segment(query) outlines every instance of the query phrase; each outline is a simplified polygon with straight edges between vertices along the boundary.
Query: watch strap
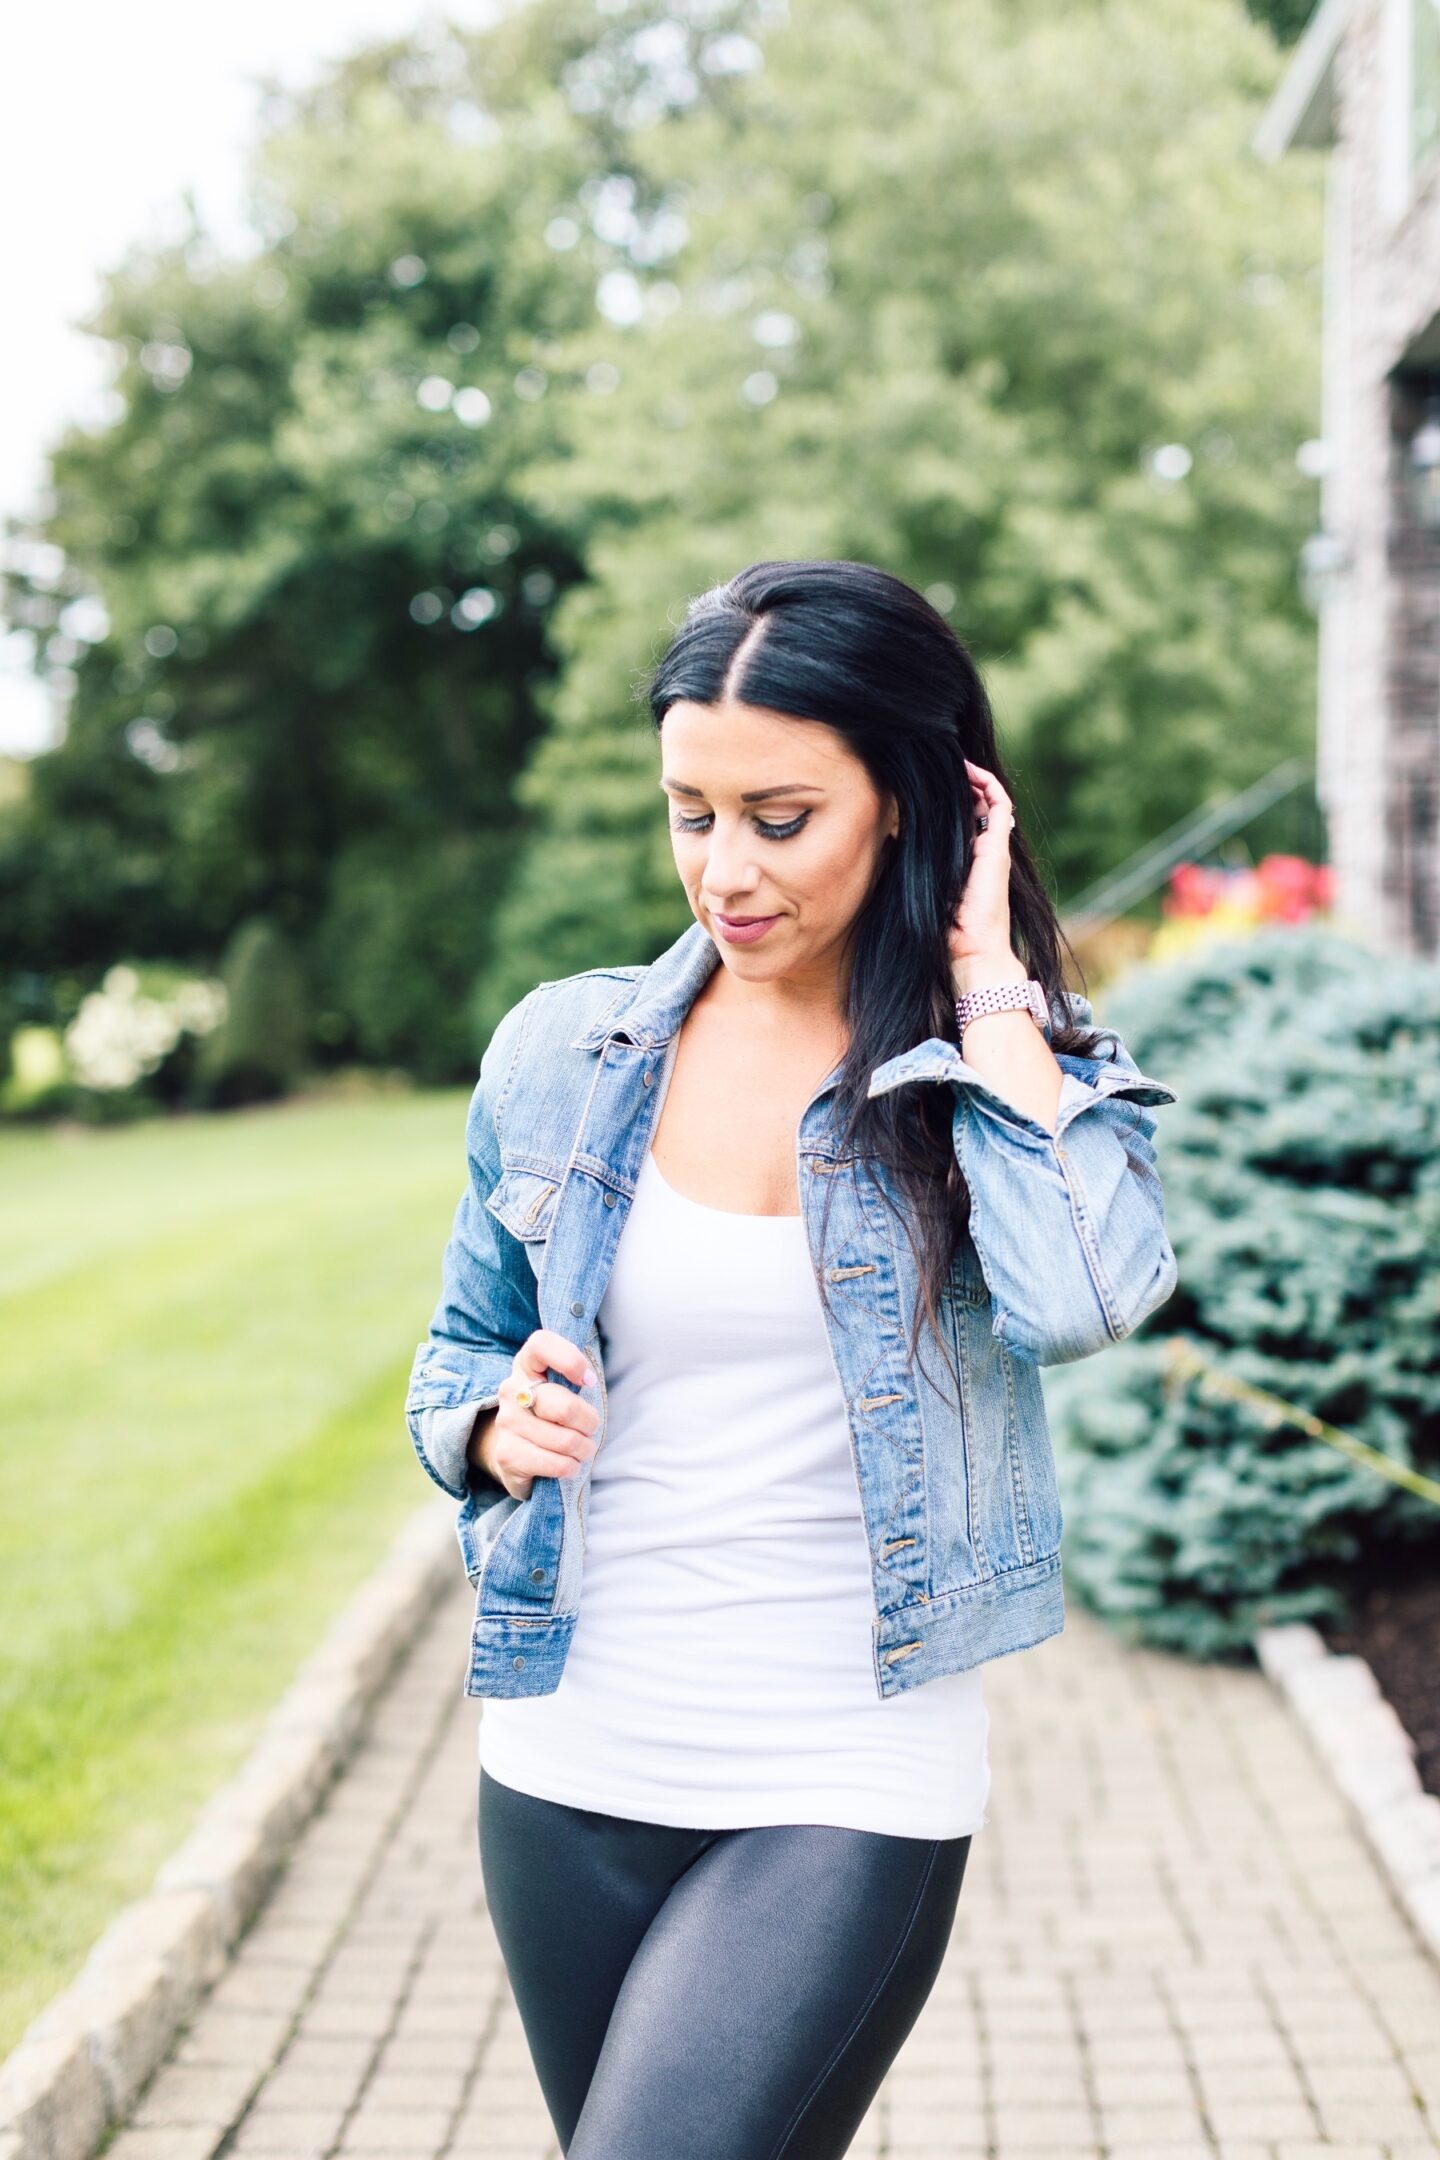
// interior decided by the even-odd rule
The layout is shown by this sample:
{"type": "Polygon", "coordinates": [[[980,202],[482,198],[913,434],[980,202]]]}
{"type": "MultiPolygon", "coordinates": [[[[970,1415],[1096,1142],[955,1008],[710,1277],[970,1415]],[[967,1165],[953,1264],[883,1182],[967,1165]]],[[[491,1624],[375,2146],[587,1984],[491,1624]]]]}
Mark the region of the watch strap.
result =
{"type": "Polygon", "coordinates": [[[1048,1035],[1050,1020],[1048,1002],[1043,986],[1033,978],[1026,981],[995,985],[968,992],[955,1001],[957,1027],[962,1041],[966,1029],[971,1021],[985,1015],[1012,1010],[1027,1010],[1038,1027],[1048,1035]]]}

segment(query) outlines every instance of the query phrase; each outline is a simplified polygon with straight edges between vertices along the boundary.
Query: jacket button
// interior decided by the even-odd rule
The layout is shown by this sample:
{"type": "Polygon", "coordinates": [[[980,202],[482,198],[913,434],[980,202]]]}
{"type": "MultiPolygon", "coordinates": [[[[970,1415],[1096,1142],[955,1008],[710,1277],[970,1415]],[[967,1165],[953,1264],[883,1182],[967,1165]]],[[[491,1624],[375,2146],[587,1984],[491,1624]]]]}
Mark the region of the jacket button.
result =
{"type": "Polygon", "coordinates": [[[545,1569],[538,1567],[531,1571],[531,1579],[535,1582],[543,1582],[545,1578],[545,1569]]]}
{"type": "Polygon", "coordinates": [[[512,1660],[513,1667],[517,1670],[521,1669],[525,1663],[524,1655],[518,1654],[512,1660]]]}
{"type": "Polygon", "coordinates": [[[643,1073],[643,1083],[646,1087],[650,1087],[653,1083],[653,1073],[648,1070],[643,1073]]]}
{"type": "Polygon", "coordinates": [[[573,1301],[570,1306],[570,1310],[573,1316],[579,1316],[583,1315],[584,1309],[583,1303],[579,1301],[573,1301]]]}
{"type": "Polygon", "coordinates": [[[607,1191],[604,1195],[604,1205],[608,1208],[612,1208],[616,1206],[617,1202],[617,1197],[614,1193],[607,1191]]]}

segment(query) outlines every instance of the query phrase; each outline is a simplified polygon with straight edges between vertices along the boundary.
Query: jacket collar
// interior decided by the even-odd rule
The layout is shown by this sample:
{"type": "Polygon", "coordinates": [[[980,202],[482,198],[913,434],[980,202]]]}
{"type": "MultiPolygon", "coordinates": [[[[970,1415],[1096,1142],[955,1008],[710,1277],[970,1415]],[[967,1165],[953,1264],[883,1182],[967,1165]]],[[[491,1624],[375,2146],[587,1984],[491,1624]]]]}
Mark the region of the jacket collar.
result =
{"type": "Polygon", "coordinates": [[[572,1048],[593,1049],[618,1036],[646,1049],[656,1049],[676,1032],[701,988],[721,961],[718,946],[700,921],[693,921],[679,937],[633,979],[594,1023],[572,1040],[572,1048]]]}

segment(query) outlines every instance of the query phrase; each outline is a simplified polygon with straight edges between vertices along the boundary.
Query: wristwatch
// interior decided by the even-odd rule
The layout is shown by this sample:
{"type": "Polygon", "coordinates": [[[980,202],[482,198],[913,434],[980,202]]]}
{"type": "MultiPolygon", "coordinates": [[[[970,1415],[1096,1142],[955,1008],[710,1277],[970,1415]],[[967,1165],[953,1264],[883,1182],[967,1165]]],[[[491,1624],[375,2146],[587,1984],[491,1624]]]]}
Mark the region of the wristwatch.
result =
{"type": "Polygon", "coordinates": [[[1032,978],[1026,981],[993,986],[969,992],[955,1001],[956,1020],[961,1041],[970,1022],[983,1015],[1017,1009],[1028,1010],[1037,1027],[1048,1036],[1051,1020],[1048,999],[1041,983],[1032,978]]]}

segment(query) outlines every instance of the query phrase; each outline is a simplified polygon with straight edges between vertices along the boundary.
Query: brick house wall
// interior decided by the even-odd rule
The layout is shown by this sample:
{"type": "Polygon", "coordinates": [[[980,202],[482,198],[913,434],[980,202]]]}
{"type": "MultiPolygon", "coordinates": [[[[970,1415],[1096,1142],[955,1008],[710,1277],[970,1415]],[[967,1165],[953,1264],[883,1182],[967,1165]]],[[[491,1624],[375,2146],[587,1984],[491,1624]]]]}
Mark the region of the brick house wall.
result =
{"type": "Polygon", "coordinates": [[[1410,444],[1440,386],[1440,112],[1430,115],[1428,58],[1415,42],[1440,29],[1438,0],[1322,0],[1255,138],[1262,155],[1321,150],[1326,156],[1324,408],[1320,425],[1330,453],[1320,501],[1324,529],[1342,548],[1344,565],[1326,580],[1321,613],[1317,768],[1342,918],[1376,946],[1432,954],[1440,950],[1440,535],[1418,515],[1409,475],[1410,444]]]}

